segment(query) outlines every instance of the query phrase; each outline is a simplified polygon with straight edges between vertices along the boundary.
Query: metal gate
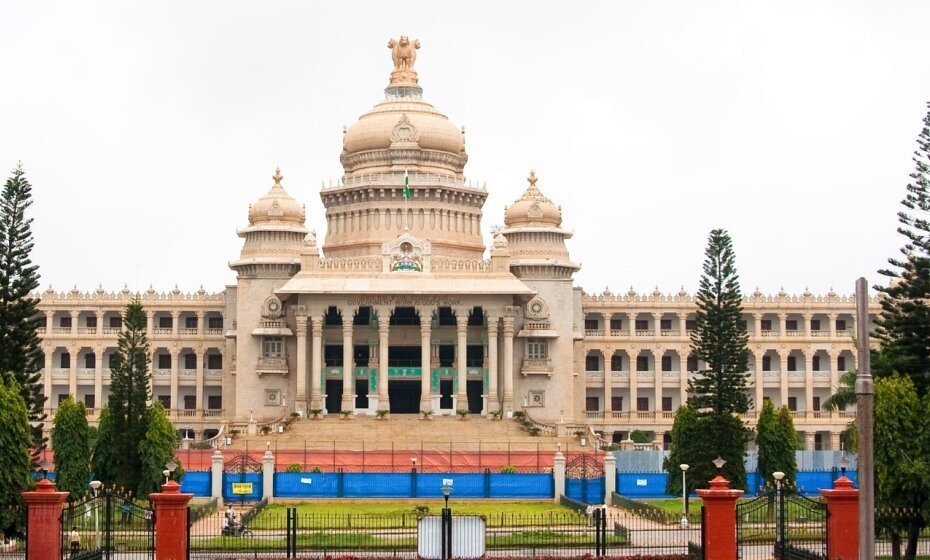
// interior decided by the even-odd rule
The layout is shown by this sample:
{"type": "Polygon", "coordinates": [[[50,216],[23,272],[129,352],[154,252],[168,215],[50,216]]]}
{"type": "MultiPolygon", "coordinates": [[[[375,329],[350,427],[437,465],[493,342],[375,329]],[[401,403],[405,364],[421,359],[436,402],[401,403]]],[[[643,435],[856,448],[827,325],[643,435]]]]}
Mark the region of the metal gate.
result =
{"type": "Polygon", "coordinates": [[[118,558],[122,560],[150,560],[154,554],[154,511],[122,495],[106,491],[77,502],[70,502],[63,508],[61,516],[62,538],[61,560],[82,560],[118,558]]]}
{"type": "Polygon", "coordinates": [[[240,503],[262,500],[262,464],[247,453],[238,453],[224,463],[223,484],[223,491],[224,499],[228,501],[236,501],[240,503]]]}
{"type": "Polygon", "coordinates": [[[603,463],[599,461],[596,454],[580,454],[566,463],[566,493],[569,497],[589,504],[604,503],[604,470],[603,463]]]}
{"type": "Polygon", "coordinates": [[[743,560],[774,558],[778,560],[825,560],[827,556],[827,508],[824,502],[810,499],[792,490],[779,487],[738,505],[736,509],[737,545],[738,558],[743,560]]]}

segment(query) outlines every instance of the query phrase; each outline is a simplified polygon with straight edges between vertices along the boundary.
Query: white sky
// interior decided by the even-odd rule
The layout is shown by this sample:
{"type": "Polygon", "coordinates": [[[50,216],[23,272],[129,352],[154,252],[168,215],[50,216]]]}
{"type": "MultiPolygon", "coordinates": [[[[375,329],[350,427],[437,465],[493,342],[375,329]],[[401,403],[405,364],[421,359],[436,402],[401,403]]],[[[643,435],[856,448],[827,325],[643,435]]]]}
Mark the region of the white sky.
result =
{"type": "Polygon", "coordinates": [[[247,206],[268,190],[275,165],[281,165],[286,190],[308,208],[308,226],[324,233],[320,183],[340,176],[341,130],[381,99],[391,66],[386,40],[404,34],[421,40],[417,66],[425,98],[467,130],[467,177],[488,182],[483,231],[503,222],[503,208],[522,193],[529,169],[536,168],[543,192],[563,207],[572,257],[583,265],[575,283],[591,291],[696,289],[708,230],[722,226],[733,234],[743,289],[851,292],[856,276],[879,280],[876,272],[901,244],[894,219],[913,165],[910,160],[930,92],[926,54],[930,1],[642,2],[340,2],[31,2],[0,0],[0,176],[21,159],[34,186],[35,256],[45,287],[154,288],[217,291],[235,279],[227,264],[242,248],[234,230],[247,224],[247,206]]]}

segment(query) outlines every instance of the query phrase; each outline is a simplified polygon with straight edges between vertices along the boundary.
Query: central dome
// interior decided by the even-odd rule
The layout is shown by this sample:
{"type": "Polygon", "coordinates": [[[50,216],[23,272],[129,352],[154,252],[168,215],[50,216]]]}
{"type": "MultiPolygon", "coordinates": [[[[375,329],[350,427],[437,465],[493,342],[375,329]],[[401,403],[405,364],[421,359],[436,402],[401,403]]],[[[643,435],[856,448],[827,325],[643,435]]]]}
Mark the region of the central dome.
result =
{"type": "Polygon", "coordinates": [[[344,156],[366,151],[389,149],[396,142],[415,142],[420,149],[442,151],[458,155],[463,153],[465,144],[463,132],[430,104],[418,98],[400,98],[385,100],[360,117],[358,122],[347,129],[344,135],[344,156]]]}

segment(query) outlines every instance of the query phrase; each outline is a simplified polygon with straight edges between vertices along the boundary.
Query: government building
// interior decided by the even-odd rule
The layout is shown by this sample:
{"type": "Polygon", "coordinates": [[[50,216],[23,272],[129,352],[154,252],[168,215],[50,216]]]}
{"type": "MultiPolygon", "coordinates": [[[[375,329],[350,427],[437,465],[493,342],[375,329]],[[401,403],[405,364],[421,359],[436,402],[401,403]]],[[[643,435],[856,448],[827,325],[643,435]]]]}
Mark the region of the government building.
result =
{"type": "MultiPolygon", "coordinates": [[[[247,220],[237,232],[243,248],[229,263],[236,281],[220,293],[70,291],[38,293],[44,318],[44,388],[50,415],[68,394],[85,403],[95,421],[108,397],[110,370],[125,305],[138,294],[148,314],[148,333],[152,348],[152,395],[164,403],[178,429],[199,441],[235,426],[266,423],[296,413],[303,417],[326,414],[435,414],[510,415],[517,410],[554,431],[589,427],[611,441],[623,440],[633,429],[653,433],[656,445],[667,444],[674,412],[686,399],[687,380],[703,366],[688,355],[696,305],[690,293],[589,293],[574,284],[573,275],[580,267],[571,258],[567,241],[573,236],[557,203],[544,196],[545,183],[530,171],[525,192],[504,211],[504,227],[485,240],[480,229],[487,189],[465,179],[467,156],[463,131],[423,98],[414,66],[419,42],[402,37],[389,43],[394,66],[382,100],[344,131],[340,160],[345,172],[338,183],[321,189],[326,224],[307,224],[304,208],[287,192],[281,171],[275,171],[270,188],[248,208],[247,220]]],[[[765,399],[790,408],[808,449],[836,449],[853,412],[820,410],[842,373],[855,368],[855,301],[831,292],[825,295],[746,294],[743,304],[753,357],[748,364],[752,400],[757,409],[765,399]]],[[[758,410],[749,411],[745,420],[754,425],[758,410]]]]}

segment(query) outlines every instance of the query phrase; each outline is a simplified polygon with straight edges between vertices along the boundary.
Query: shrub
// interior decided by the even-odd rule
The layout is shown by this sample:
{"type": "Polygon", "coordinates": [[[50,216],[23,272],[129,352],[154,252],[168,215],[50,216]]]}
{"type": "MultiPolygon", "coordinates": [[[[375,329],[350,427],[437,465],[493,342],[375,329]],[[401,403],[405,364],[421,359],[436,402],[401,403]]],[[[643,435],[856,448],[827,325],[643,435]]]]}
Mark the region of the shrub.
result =
{"type": "Polygon", "coordinates": [[[285,472],[292,473],[298,473],[302,472],[302,465],[294,463],[289,465],[285,468],[285,472]]]}
{"type": "Polygon", "coordinates": [[[265,425],[266,426],[262,426],[260,430],[263,435],[268,435],[271,431],[271,426],[265,425]]]}
{"type": "Polygon", "coordinates": [[[525,417],[525,413],[522,411],[514,411],[511,416],[515,419],[521,419],[525,417]]]}
{"type": "Polygon", "coordinates": [[[311,468],[310,472],[313,473],[322,473],[322,469],[318,466],[315,466],[311,468]]]}
{"type": "Polygon", "coordinates": [[[467,409],[458,409],[456,412],[459,416],[463,420],[468,416],[469,412],[467,409]]]}
{"type": "Polygon", "coordinates": [[[504,467],[500,470],[501,474],[516,474],[518,470],[514,467],[510,465],[504,467]]]}

